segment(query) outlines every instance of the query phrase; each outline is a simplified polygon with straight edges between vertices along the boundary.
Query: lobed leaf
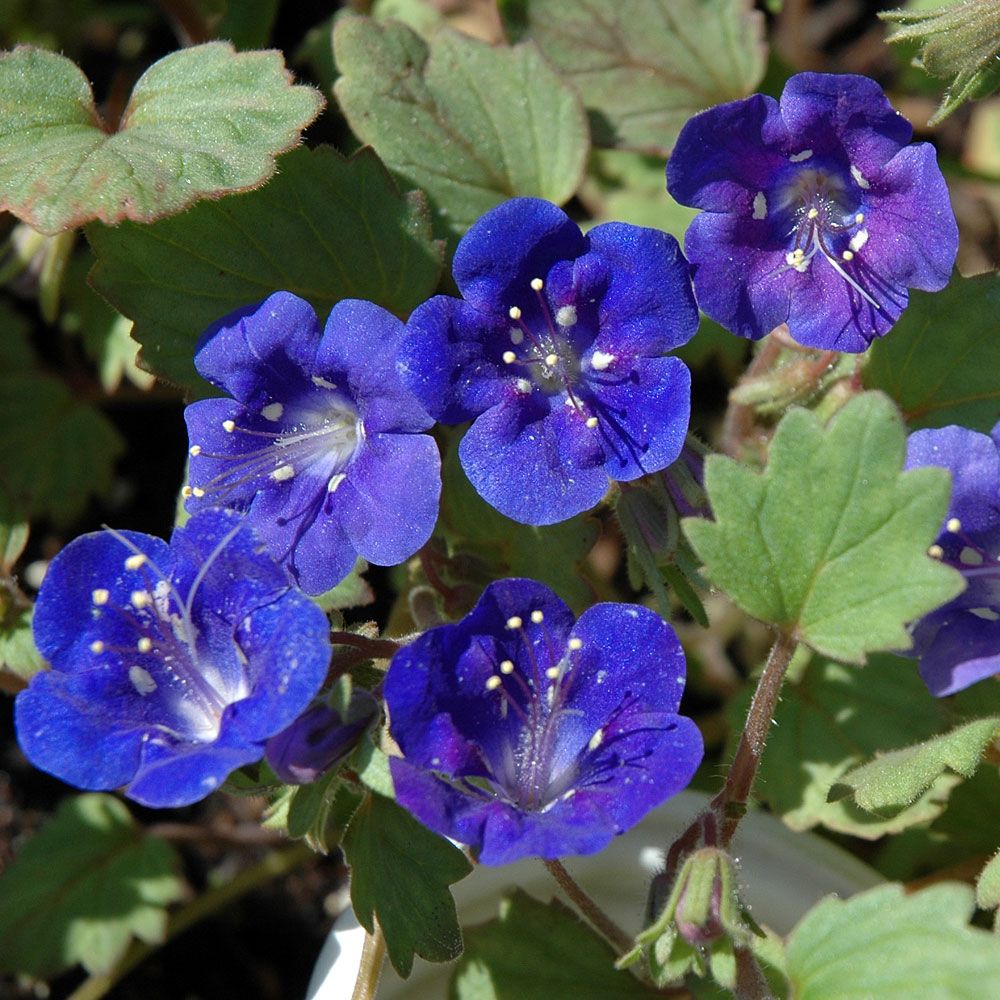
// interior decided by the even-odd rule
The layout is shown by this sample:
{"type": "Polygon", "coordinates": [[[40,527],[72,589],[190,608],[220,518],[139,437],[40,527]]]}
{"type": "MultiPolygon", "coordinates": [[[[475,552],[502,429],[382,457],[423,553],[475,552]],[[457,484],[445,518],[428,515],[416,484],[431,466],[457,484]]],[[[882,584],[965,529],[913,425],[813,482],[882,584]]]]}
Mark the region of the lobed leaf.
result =
{"type": "Polygon", "coordinates": [[[709,456],[704,478],[715,521],[687,518],[682,524],[710,579],[747,613],[788,631],[815,650],[838,660],[863,664],[867,652],[910,647],[906,625],[956,596],[965,586],[960,574],[927,556],[947,510],[950,493],[948,474],[934,467],[902,472],[906,431],[892,403],[880,393],[866,393],[846,403],[825,429],[816,415],[803,409],[791,409],[781,421],[771,443],[767,469],[761,473],[723,456],[709,456]]]}
{"type": "Polygon", "coordinates": [[[1000,382],[995,375],[1000,367],[1000,339],[997,335],[997,317],[1000,312],[1000,275],[994,272],[966,279],[956,273],[947,287],[939,293],[912,291],[910,303],[890,335],[874,342],[863,378],[867,387],[884,391],[897,403],[911,429],[957,424],[988,433],[1000,414],[1000,382]]]}
{"type": "Polygon", "coordinates": [[[432,242],[425,199],[419,194],[401,196],[388,173],[371,150],[363,150],[348,160],[329,147],[294,150],[280,160],[281,172],[266,187],[240,197],[199,204],[182,216],[145,226],[126,223],[114,229],[93,225],[86,232],[98,259],[90,279],[97,290],[136,324],[131,336],[142,345],[142,365],[163,378],[204,395],[209,389],[194,370],[192,358],[198,337],[211,323],[239,307],[262,300],[276,290],[288,290],[308,300],[316,309],[322,323],[333,304],[345,297],[368,299],[401,316],[405,315],[434,291],[441,270],[440,248],[432,242]]]}
{"type": "Polygon", "coordinates": [[[274,173],[274,157],[300,142],[300,133],[320,112],[323,98],[312,88],[293,85],[278,51],[237,53],[229,43],[214,42],[173,52],[150,67],[137,82],[116,129],[101,121],[88,80],[74,63],[59,54],[24,45],[0,56],[0,208],[7,209],[39,231],[50,235],[95,219],[111,224],[128,219],[145,222],[178,212],[195,201],[260,186],[274,173]]]}
{"type": "MultiPolygon", "coordinates": [[[[761,765],[756,794],[795,831],[818,826],[870,840],[934,819],[941,813],[956,782],[954,776],[934,776],[913,798],[890,814],[869,815],[852,800],[842,796],[831,801],[830,789],[846,779],[846,775],[877,752],[908,741],[932,737],[946,722],[946,706],[927,691],[912,661],[879,653],[862,670],[813,656],[800,676],[785,685],[761,765]]],[[[733,703],[732,714],[738,725],[745,715],[749,694],[733,703]]]]}
{"type": "Polygon", "coordinates": [[[831,792],[831,797],[853,795],[854,801],[866,811],[894,815],[904,809],[928,789],[940,777],[950,771],[967,778],[977,769],[986,746],[1000,734],[1000,716],[969,722],[947,733],[909,747],[881,754],[871,761],[844,774],[831,792]]]}
{"type": "Polygon", "coordinates": [[[900,884],[891,884],[862,893],[845,902],[829,896],[806,914],[791,934],[787,948],[787,971],[795,1000],[843,1000],[850,997],[907,998],[911,1000],[981,1000],[987,984],[1000,982],[1000,948],[992,934],[968,925],[973,909],[972,889],[956,883],[942,883],[909,895],[900,884]]]}
{"type": "Polygon", "coordinates": [[[588,111],[595,146],[620,147],[667,156],[681,127],[694,114],[716,104],[740,98],[752,92],[764,75],[767,49],[764,37],[765,19],[749,0],[617,0],[613,5],[599,0],[505,0],[501,7],[511,36],[532,38],[555,67],[577,88],[588,111]]]}
{"type": "Polygon", "coordinates": [[[163,941],[166,924],[166,905],[182,897],[184,884],[177,874],[179,859],[168,843],[145,834],[121,801],[105,794],[83,794],[62,803],[54,819],[26,844],[12,864],[0,877],[0,971],[24,973],[44,979],[79,962],[91,973],[108,972],[120,959],[134,936],[151,943],[163,941]]]}
{"type": "Polygon", "coordinates": [[[361,140],[372,145],[388,166],[408,183],[428,192],[437,224],[444,233],[460,234],[485,212],[511,196],[538,196],[561,205],[573,195],[583,178],[589,146],[586,120],[576,92],[552,70],[535,46],[494,47],[444,28],[427,43],[401,22],[382,25],[365,17],[344,17],[334,28],[334,56],[341,75],[333,90],[352,129],[361,140]]]}
{"type": "Polygon", "coordinates": [[[401,977],[410,975],[414,953],[431,962],[453,961],[462,951],[462,935],[458,924],[454,901],[447,887],[470,873],[472,867],[460,850],[426,828],[392,800],[371,793],[356,811],[344,836],[343,847],[351,872],[351,901],[359,922],[371,933],[376,918],[384,933],[389,959],[401,977]]]}
{"type": "Polygon", "coordinates": [[[546,904],[534,899],[521,890],[515,890],[501,901],[499,917],[467,931],[465,951],[454,972],[449,996],[454,1000],[547,1000],[557,997],[571,997],[575,1000],[641,1000],[659,995],[657,991],[644,985],[630,973],[614,970],[615,955],[609,946],[557,899],[546,904]]]}

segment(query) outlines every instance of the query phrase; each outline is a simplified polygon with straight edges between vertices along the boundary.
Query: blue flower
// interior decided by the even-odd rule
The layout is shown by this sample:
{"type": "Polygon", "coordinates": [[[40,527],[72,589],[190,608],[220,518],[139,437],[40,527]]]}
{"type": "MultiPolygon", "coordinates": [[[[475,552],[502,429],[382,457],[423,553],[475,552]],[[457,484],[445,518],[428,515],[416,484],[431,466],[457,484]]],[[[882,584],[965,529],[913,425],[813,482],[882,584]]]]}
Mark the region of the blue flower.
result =
{"type": "Polygon", "coordinates": [[[199,800],[221,784],[233,770],[263,757],[265,740],[289,725],[308,705],[325,678],[331,652],[327,619],[316,605],[291,587],[287,575],[265,552],[245,522],[235,514],[215,510],[196,515],[174,533],[170,543],[141,533],[106,531],[85,535],[70,543],[50,564],[35,606],[34,631],[38,647],[53,669],[35,675],[15,703],[19,743],[32,764],[78,787],[99,791],[126,786],[126,796],[151,807],[176,807],[199,800]]]}
{"type": "Polygon", "coordinates": [[[436,520],[440,490],[440,459],[434,439],[424,433],[434,422],[402,384],[396,372],[396,352],[405,329],[399,320],[373,303],[344,299],[333,308],[322,335],[312,306],[288,292],[279,292],[218,322],[206,332],[194,361],[201,375],[234,398],[197,401],[185,410],[191,448],[190,479],[185,491],[189,511],[220,505],[244,512],[274,557],[287,566],[304,592],[316,595],[332,588],[351,571],[358,554],[374,564],[391,565],[405,561],[429,538],[436,520]]]}
{"type": "Polygon", "coordinates": [[[458,448],[463,468],[479,494],[504,515],[527,524],[547,524],[566,519],[599,503],[611,480],[627,481],[666,467],[679,455],[689,420],[690,374],[681,361],[661,355],[692,338],[699,322],[686,263],[675,240],[662,232],[618,223],[601,224],[585,235],[559,208],[541,199],[517,198],[496,207],[476,222],[458,244],[452,272],[463,299],[435,296],[412,313],[400,357],[402,377],[432,415],[446,424],[475,420],[458,448]]]}
{"type": "Polygon", "coordinates": [[[701,310],[734,333],[757,340],[784,322],[797,342],[815,348],[861,353],[896,322],[908,301],[908,287],[937,291],[947,284],[957,254],[958,233],[947,190],[930,143],[909,144],[912,127],[891,107],[878,84],[862,76],[801,73],[788,80],[779,103],[761,94],[706,110],[685,123],[667,166],[667,189],[679,203],[706,210],[690,223],[684,248],[693,266],[695,290],[701,310]]]}
{"type": "Polygon", "coordinates": [[[685,677],[685,659],[674,631],[653,612],[640,606],[604,603],[591,607],[575,623],[571,612],[550,590],[532,580],[508,579],[488,585],[476,607],[460,622],[433,628],[393,656],[384,686],[392,733],[404,756],[390,760],[397,801],[433,830],[471,846],[483,863],[497,866],[529,855],[552,859],[565,855],[594,853],[689,783],[703,755],[701,735],[691,720],[677,714],[685,677]]]}
{"type": "Polygon", "coordinates": [[[930,553],[961,572],[966,579],[967,589],[952,601],[920,620],[913,630],[913,649],[904,654],[919,657],[920,674],[933,694],[940,696],[950,695],[1000,671],[1000,424],[993,428],[992,437],[957,426],[915,432],[909,437],[906,467],[938,466],[948,469],[952,476],[952,497],[947,519],[930,553]]]}

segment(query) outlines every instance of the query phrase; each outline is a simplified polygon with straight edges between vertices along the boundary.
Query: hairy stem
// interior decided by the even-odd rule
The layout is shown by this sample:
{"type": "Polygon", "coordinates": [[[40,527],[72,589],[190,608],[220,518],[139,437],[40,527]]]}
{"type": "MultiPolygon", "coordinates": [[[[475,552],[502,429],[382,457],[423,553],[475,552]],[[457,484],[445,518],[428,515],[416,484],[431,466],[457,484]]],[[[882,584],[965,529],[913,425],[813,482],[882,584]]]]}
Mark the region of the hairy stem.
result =
{"type": "Polygon", "coordinates": [[[368,658],[381,659],[391,658],[403,646],[392,639],[373,639],[354,633],[343,631],[332,631],[330,635],[331,641],[334,645],[348,645],[363,651],[368,658]]]}
{"type": "Polygon", "coordinates": [[[373,932],[365,937],[358,975],[352,995],[352,1000],[374,1000],[377,990],[386,953],[386,943],[383,931],[377,920],[373,918],[373,932]]]}
{"type": "Polygon", "coordinates": [[[315,855],[305,844],[296,844],[284,850],[271,852],[260,861],[244,870],[229,881],[211,888],[171,915],[168,921],[164,941],[159,943],[135,942],[115,967],[105,973],[91,975],[71,995],[67,1000],[100,1000],[120,981],[154,951],[203,919],[213,914],[238,898],[266,883],[295,869],[315,855]]]}
{"type": "Polygon", "coordinates": [[[633,941],[597,904],[590,896],[572,877],[559,860],[542,860],[545,866],[566,894],[590,922],[612,945],[619,955],[624,955],[632,949],[633,941]]]}

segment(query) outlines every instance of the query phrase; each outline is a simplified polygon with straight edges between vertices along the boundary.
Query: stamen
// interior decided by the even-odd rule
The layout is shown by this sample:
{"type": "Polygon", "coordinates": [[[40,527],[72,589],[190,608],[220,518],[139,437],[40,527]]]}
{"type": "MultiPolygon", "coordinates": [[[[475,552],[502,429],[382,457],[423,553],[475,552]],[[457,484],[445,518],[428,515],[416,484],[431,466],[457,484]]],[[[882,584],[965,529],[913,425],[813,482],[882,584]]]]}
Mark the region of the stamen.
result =
{"type": "Polygon", "coordinates": [[[486,690],[492,692],[502,686],[502,678],[498,675],[493,674],[487,680],[485,686],[486,690]]]}
{"type": "Polygon", "coordinates": [[[137,609],[142,609],[148,606],[152,603],[152,598],[148,591],[140,590],[134,590],[130,596],[130,600],[133,606],[137,609]]]}
{"type": "Polygon", "coordinates": [[[506,627],[511,630],[516,630],[521,628],[523,624],[522,618],[518,616],[512,616],[507,619],[506,627]]]}
{"type": "Polygon", "coordinates": [[[509,350],[502,353],[502,359],[505,364],[513,364],[517,360],[515,352],[509,350]]]}
{"type": "Polygon", "coordinates": [[[96,640],[91,643],[89,647],[91,652],[95,654],[99,654],[105,651],[105,642],[98,640],[96,640]]]}
{"type": "Polygon", "coordinates": [[[546,669],[546,677],[551,680],[555,680],[559,677],[561,672],[559,666],[552,666],[546,669]]]}
{"type": "Polygon", "coordinates": [[[502,674],[509,675],[513,673],[515,669],[514,663],[511,660],[507,659],[500,662],[499,668],[502,674]]]}
{"type": "Polygon", "coordinates": [[[597,416],[591,416],[586,419],[585,424],[587,428],[593,429],[597,427],[599,422],[597,416]]]}
{"type": "Polygon", "coordinates": [[[845,250],[842,254],[842,259],[848,262],[854,259],[854,253],[850,250],[845,250]]]}
{"type": "Polygon", "coordinates": [[[815,219],[819,215],[819,211],[814,206],[808,210],[807,215],[807,219],[815,219]]]}
{"type": "Polygon", "coordinates": [[[535,624],[540,624],[544,619],[544,613],[540,610],[533,610],[530,615],[531,621],[535,624]]]}
{"type": "Polygon", "coordinates": [[[953,517],[946,522],[945,527],[948,532],[953,533],[958,533],[962,527],[960,519],[953,517]]]}
{"type": "Polygon", "coordinates": [[[574,637],[569,640],[568,645],[569,650],[574,651],[581,649],[583,645],[583,641],[579,637],[574,637]]]}
{"type": "Polygon", "coordinates": [[[521,319],[522,313],[520,308],[516,306],[511,306],[508,312],[509,317],[513,320],[517,320],[521,319]]]}
{"type": "Polygon", "coordinates": [[[181,496],[186,499],[190,498],[193,494],[193,489],[190,485],[186,485],[182,487],[181,496]]]}
{"type": "Polygon", "coordinates": [[[944,550],[939,544],[933,544],[928,548],[927,553],[930,557],[937,559],[942,559],[944,555],[944,550]]]}
{"type": "Polygon", "coordinates": [[[235,422],[232,419],[228,419],[222,422],[222,426],[225,432],[229,433],[233,433],[236,428],[235,422]]]}
{"type": "Polygon", "coordinates": [[[147,637],[141,637],[137,643],[137,648],[139,652],[146,653],[151,651],[153,644],[151,639],[147,637]]]}
{"type": "Polygon", "coordinates": [[[535,292],[539,292],[543,289],[544,285],[542,278],[535,278],[530,281],[530,286],[535,292]]]}
{"type": "Polygon", "coordinates": [[[202,450],[201,446],[196,444],[189,448],[189,454],[193,457],[200,455],[202,450]]]}
{"type": "Polygon", "coordinates": [[[108,603],[110,595],[108,590],[103,588],[99,588],[92,591],[92,601],[95,606],[102,606],[108,603]]]}
{"type": "Polygon", "coordinates": [[[554,367],[558,362],[559,359],[557,355],[553,353],[551,353],[545,356],[544,361],[545,365],[550,368],[554,367]]]}

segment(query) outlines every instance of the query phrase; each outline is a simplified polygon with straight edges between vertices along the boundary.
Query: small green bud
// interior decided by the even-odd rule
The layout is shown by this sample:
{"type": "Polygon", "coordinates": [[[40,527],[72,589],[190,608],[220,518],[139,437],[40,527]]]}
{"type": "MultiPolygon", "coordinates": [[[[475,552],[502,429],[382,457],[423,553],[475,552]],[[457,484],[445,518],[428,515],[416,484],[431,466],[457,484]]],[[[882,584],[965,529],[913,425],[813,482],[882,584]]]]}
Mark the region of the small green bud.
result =
{"type": "Polygon", "coordinates": [[[960,0],[956,3],[926,11],[889,11],[878,15],[893,26],[888,42],[915,41],[921,45],[916,63],[930,75],[951,81],[938,109],[928,123],[933,125],[939,123],[965,101],[984,97],[1000,87],[1000,0],[960,0]]]}

